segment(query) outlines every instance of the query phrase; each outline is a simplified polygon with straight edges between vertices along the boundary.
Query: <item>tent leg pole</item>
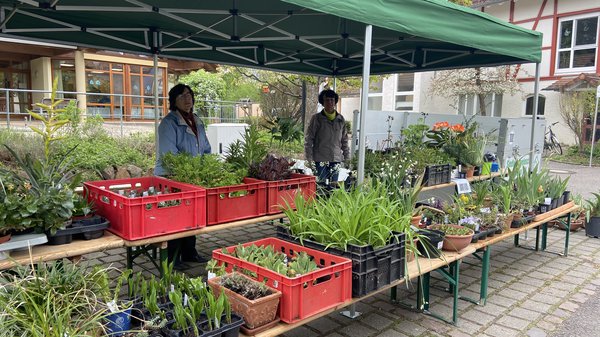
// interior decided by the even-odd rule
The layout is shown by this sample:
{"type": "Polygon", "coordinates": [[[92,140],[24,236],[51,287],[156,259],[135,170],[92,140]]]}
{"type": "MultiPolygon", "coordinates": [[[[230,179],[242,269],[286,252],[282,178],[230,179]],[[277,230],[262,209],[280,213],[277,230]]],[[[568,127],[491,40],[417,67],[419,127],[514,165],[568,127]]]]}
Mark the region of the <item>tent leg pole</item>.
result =
{"type": "Polygon", "coordinates": [[[533,162],[535,153],[535,126],[537,118],[538,107],[539,101],[539,92],[540,70],[540,63],[536,63],[535,73],[534,94],[534,106],[532,116],[531,133],[529,155],[529,171],[531,172],[533,169],[533,162]]]}
{"type": "Polygon", "coordinates": [[[364,170],[365,148],[366,143],[365,134],[365,127],[366,113],[368,105],[369,81],[370,73],[371,53],[372,31],[372,25],[367,25],[365,29],[365,38],[363,62],[362,86],[361,95],[360,123],[359,126],[360,130],[359,135],[359,145],[357,183],[361,185],[364,180],[364,170]]]}

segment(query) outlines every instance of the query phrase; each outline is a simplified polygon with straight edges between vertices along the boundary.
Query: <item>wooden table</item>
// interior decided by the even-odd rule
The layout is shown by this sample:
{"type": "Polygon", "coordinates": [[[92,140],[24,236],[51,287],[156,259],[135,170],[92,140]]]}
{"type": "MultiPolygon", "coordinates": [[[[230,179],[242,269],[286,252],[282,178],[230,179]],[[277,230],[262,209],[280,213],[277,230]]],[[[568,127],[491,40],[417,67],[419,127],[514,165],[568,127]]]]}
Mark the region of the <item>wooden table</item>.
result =
{"type": "Polygon", "coordinates": [[[12,252],[7,260],[0,261],[0,270],[8,269],[20,265],[25,265],[34,263],[51,261],[66,258],[73,260],[79,260],[82,255],[86,254],[116,248],[124,247],[124,240],[106,230],[104,234],[101,238],[90,240],[75,240],[71,243],[63,245],[42,245],[34,246],[29,249],[12,252]]]}
{"type": "MultiPolygon", "coordinates": [[[[507,231],[489,238],[471,244],[459,252],[449,252],[443,251],[440,258],[432,259],[420,258],[407,264],[407,279],[421,278],[417,284],[417,309],[425,313],[453,324],[457,323],[457,306],[458,299],[465,299],[478,304],[484,305],[487,298],[487,282],[489,275],[491,245],[512,237],[517,238],[519,234],[531,229],[536,229],[536,248],[538,248],[540,227],[542,227],[542,250],[546,248],[545,243],[546,238],[547,222],[562,217],[567,217],[567,228],[570,223],[570,214],[579,208],[571,203],[549,215],[542,220],[532,222],[518,228],[511,228],[507,231]],[[450,289],[453,295],[453,316],[451,321],[429,311],[429,288],[430,275],[432,271],[440,272],[450,285],[450,289]],[[459,295],[459,272],[461,259],[470,255],[475,255],[481,260],[482,266],[480,301],[475,301],[459,295]],[[478,252],[483,252],[483,257],[477,256],[478,252]]],[[[404,283],[405,278],[392,283],[362,297],[347,301],[325,311],[292,324],[279,323],[274,327],[256,335],[262,337],[278,335],[346,307],[392,288],[392,297],[395,298],[395,287],[404,283]]],[[[568,241],[569,233],[567,229],[565,243],[565,256],[568,249],[568,241]]]]}
{"type": "Polygon", "coordinates": [[[568,256],[568,249],[570,230],[571,213],[576,211],[580,208],[572,202],[561,208],[550,211],[542,220],[534,221],[517,228],[511,228],[504,232],[469,245],[477,250],[473,255],[481,261],[482,275],[481,273],[480,296],[478,301],[467,298],[462,298],[476,304],[480,304],[484,305],[487,299],[487,288],[490,263],[491,245],[509,238],[514,238],[514,242],[515,246],[519,246],[519,234],[531,229],[536,229],[536,244],[534,248],[537,252],[540,248],[543,252],[546,248],[547,232],[547,224],[549,221],[564,217],[566,217],[566,224],[567,228],[565,236],[564,252],[560,255],[568,256]],[[479,256],[478,252],[482,252],[483,256],[479,256]],[[541,247],[540,246],[540,238],[541,240],[541,247]]]}

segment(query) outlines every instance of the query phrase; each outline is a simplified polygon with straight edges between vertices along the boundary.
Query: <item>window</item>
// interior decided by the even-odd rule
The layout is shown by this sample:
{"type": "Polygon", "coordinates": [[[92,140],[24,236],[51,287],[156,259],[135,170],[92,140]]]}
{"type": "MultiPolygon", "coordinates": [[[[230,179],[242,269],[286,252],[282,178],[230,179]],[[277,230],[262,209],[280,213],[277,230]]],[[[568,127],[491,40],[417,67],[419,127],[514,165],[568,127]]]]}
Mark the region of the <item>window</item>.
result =
{"type": "MultiPolygon", "coordinates": [[[[534,97],[535,96],[531,95],[527,97],[526,102],[525,115],[529,116],[533,115],[534,103],[534,97]]],[[[538,99],[538,108],[537,115],[544,115],[545,109],[545,97],[539,94],[538,99]]]]}
{"type": "Polygon", "coordinates": [[[587,17],[573,18],[562,20],[559,25],[558,47],[557,50],[557,68],[559,71],[574,70],[591,70],[595,69],[596,64],[598,41],[598,15],[591,17],[587,17]]]}
{"type": "Polygon", "coordinates": [[[367,110],[374,110],[379,111],[383,110],[383,77],[378,75],[376,80],[369,83],[369,93],[367,110]]]}
{"type": "MultiPolygon", "coordinates": [[[[63,91],[76,92],[74,60],[53,60],[52,63],[53,78],[58,78],[57,89],[59,91],[63,91]]],[[[76,98],[76,94],[58,94],[58,97],[65,98],[69,98],[73,99],[76,98]]]]}
{"type": "Polygon", "coordinates": [[[394,109],[398,111],[413,111],[414,89],[414,73],[410,73],[406,74],[396,74],[396,87],[394,109]]]}
{"type": "MultiPolygon", "coordinates": [[[[481,110],[479,102],[478,95],[471,94],[469,95],[460,95],[458,105],[458,114],[472,115],[474,114],[481,115],[481,110]]],[[[491,116],[500,117],[502,109],[502,94],[493,93],[489,93],[484,97],[485,116],[491,116]]]]}

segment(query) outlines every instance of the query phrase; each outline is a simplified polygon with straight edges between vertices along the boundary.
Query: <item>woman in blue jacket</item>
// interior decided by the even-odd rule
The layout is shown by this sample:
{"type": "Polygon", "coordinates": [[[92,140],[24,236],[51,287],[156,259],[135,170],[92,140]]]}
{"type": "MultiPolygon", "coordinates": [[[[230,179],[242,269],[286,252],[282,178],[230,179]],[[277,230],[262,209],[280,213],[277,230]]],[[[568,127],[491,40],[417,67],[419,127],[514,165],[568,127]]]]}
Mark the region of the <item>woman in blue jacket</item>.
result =
{"type": "MultiPolygon", "coordinates": [[[[167,176],[170,174],[162,165],[162,156],[166,153],[180,153],[184,152],[195,156],[207,154],[211,153],[211,147],[207,138],[203,123],[198,116],[194,114],[194,94],[192,90],[188,85],[182,84],[176,84],[169,92],[169,108],[170,112],[164,117],[159,126],[158,131],[158,155],[154,171],[154,175],[167,176]]],[[[183,238],[169,241],[168,245],[169,261],[172,261],[177,267],[181,266],[182,262],[206,262],[206,259],[202,258],[195,249],[196,237],[191,236],[183,238]]]]}

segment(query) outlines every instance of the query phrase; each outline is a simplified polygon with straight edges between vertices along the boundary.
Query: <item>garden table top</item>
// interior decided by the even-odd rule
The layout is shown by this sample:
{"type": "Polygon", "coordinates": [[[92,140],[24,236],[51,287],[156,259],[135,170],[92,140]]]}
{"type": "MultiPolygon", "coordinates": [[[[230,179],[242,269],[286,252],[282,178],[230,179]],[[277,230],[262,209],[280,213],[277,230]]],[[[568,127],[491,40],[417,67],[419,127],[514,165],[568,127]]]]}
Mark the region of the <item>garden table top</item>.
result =
{"type": "MultiPolygon", "coordinates": [[[[494,172],[489,174],[471,177],[472,178],[466,178],[470,183],[473,182],[483,181],[493,179],[493,178],[502,176],[505,173],[501,172],[494,172]]],[[[456,182],[452,181],[451,182],[443,184],[441,184],[430,186],[423,187],[421,191],[426,191],[440,189],[448,187],[452,187],[456,185],[456,182]]]]}
{"type": "Polygon", "coordinates": [[[77,259],[85,254],[116,248],[124,247],[124,243],[123,239],[107,231],[106,230],[101,238],[90,240],[75,240],[71,243],[63,245],[49,245],[45,244],[31,247],[31,248],[18,251],[13,251],[8,259],[0,261],[0,270],[11,268],[20,265],[57,260],[63,258],[77,259]]]}
{"type": "Polygon", "coordinates": [[[164,235],[142,239],[136,240],[123,240],[126,247],[133,247],[154,244],[161,245],[161,248],[166,248],[166,243],[171,240],[207,233],[220,230],[233,228],[241,226],[275,220],[284,218],[285,214],[281,213],[279,214],[262,216],[241,220],[215,225],[207,226],[202,228],[190,230],[164,235]]]}
{"type": "Polygon", "coordinates": [[[567,207],[560,209],[556,209],[557,212],[549,211],[553,214],[538,221],[534,221],[517,228],[511,228],[507,231],[504,231],[503,233],[495,235],[493,237],[478,241],[469,245],[477,249],[485,248],[485,247],[496,243],[504,240],[531,229],[535,228],[555,219],[566,215],[575,211],[579,209],[579,206],[575,205],[574,203],[570,203],[567,207]]]}

